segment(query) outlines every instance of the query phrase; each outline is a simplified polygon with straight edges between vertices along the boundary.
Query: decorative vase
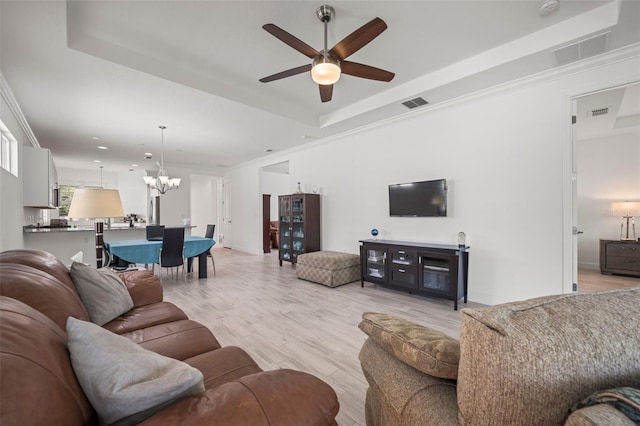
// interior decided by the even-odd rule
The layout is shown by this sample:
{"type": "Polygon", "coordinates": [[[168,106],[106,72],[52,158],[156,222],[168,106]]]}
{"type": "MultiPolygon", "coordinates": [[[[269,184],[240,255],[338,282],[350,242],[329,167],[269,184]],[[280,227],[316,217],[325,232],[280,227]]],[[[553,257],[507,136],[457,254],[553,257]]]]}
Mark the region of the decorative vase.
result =
{"type": "Polygon", "coordinates": [[[301,183],[299,182],[298,181],[297,186],[295,193],[299,194],[303,193],[301,186],[301,183]]]}

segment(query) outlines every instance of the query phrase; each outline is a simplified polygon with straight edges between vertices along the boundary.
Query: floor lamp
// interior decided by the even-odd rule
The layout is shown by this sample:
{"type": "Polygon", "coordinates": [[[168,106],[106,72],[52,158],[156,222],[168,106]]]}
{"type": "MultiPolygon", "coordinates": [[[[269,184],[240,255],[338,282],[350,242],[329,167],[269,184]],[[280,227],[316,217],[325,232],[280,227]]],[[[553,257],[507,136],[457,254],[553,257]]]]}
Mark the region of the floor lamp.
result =
{"type": "Polygon", "coordinates": [[[95,226],[96,262],[97,268],[102,268],[103,246],[103,239],[104,223],[101,219],[108,218],[123,217],[125,216],[118,190],[101,189],[75,189],[69,211],[68,217],[71,219],[96,219],[95,226]]]}
{"type": "Polygon", "coordinates": [[[632,202],[626,201],[624,202],[615,202],[611,204],[611,211],[612,215],[621,217],[620,230],[620,240],[636,240],[635,225],[635,217],[640,215],[640,202],[632,202]],[[626,220],[626,236],[623,238],[623,231],[625,224],[626,220]],[[633,237],[631,239],[629,235],[631,221],[632,233],[633,237]]]}

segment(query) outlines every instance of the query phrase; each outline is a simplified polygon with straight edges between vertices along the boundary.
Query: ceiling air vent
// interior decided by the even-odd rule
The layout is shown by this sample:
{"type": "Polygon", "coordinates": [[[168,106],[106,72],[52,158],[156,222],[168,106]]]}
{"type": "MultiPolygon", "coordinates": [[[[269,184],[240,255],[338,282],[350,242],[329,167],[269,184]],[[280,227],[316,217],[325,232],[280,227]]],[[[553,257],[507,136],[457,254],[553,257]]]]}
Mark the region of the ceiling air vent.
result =
{"type": "Polygon", "coordinates": [[[420,97],[419,97],[403,102],[402,104],[408,108],[411,109],[428,104],[428,101],[420,97]]]}
{"type": "Polygon", "coordinates": [[[608,49],[610,32],[606,32],[564,47],[552,51],[555,61],[557,66],[561,66],[600,54],[606,52],[608,49]]]}
{"type": "Polygon", "coordinates": [[[591,116],[594,117],[600,116],[608,114],[609,110],[608,106],[604,108],[602,108],[596,109],[591,111],[591,116]]]}

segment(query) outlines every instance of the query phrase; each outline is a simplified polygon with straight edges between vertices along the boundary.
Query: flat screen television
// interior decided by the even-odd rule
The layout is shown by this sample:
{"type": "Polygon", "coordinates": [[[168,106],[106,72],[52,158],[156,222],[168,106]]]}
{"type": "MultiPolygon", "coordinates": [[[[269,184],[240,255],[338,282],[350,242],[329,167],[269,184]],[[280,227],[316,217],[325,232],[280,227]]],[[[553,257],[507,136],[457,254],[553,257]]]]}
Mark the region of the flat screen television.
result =
{"type": "Polygon", "coordinates": [[[419,217],[447,217],[447,185],[445,179],[417,182],[389,185],[389,208],[390,216],[419,217]]]}

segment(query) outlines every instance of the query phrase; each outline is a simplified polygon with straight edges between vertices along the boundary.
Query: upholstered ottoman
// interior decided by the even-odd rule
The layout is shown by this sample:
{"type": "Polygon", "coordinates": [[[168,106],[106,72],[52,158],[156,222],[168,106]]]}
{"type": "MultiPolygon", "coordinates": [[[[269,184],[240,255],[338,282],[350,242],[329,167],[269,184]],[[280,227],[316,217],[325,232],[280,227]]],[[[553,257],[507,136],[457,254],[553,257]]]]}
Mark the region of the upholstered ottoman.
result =
{"type": "Polygon", "coordinates": [[[346,253],[327,251],[318,251],[299,255],[297,259],[296,272],[298,278],[322,284],[330,287],[334,287],[360,280],[360,260],[358,255],[346,253]]]}

